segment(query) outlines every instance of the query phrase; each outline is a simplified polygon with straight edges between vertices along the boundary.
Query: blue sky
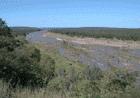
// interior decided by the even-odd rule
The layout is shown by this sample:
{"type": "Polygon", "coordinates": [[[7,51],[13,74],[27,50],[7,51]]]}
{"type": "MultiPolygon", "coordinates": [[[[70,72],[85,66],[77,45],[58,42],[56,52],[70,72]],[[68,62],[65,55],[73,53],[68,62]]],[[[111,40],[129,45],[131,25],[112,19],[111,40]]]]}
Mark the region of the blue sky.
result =
{"type": "Polygon", "coordinates": [[[18,26],[41,27],[98,27],[127,28],[140,28],[140,0],[116,0],[118,1],[112,0],[62,0],[10,0],[0,0],[0,18],[2,18],[8,25],[9,26],[18,26]]]}

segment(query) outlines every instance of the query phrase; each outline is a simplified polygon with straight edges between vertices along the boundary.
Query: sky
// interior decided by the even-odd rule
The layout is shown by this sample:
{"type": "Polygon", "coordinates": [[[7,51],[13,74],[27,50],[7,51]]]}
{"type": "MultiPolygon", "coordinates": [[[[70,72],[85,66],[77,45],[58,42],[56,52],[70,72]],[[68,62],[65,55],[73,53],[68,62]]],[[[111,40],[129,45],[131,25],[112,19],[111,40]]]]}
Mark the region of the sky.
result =
{"type": "Polygon", "coordinates": [[[10,0],[0,0],[0,18],[6,22],[9,27],[19,26],[38,27],[40,28],[45,27],[45,28],[52,27],[68,27],[72,28],[83,27],[100,27],[121,28],[140,28],[140,0],[10,0]]]}

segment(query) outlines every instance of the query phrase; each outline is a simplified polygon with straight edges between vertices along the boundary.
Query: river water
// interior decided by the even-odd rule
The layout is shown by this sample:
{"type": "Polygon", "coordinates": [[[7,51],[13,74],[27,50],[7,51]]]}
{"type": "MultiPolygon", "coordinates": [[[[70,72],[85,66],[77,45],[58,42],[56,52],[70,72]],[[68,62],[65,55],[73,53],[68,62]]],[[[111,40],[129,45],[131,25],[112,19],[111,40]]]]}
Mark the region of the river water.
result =
{"type": "MultiPolygon", "coordinates": [[[[103,45],[100,46],[100,47],[89,45],[87,46],[91,47],[89,49],[89,53],[95,57],[96,59],[96,60],[93,58],[89,58],[87,57],[83,54],[79,54],[79,57],[76,59],[79,60],[81,62],[82,62],[92,67],[93,66],[97,66],[102,69],[105,70],[111,68],[107,65],[107,61],[101,59],[101,55],[98,53],[100,53],[105,57],[108,59],[110,59],[112,61],[111,65],[113,65],[127,69],[126,66],[125,66],[115,57],[114,59],[110,57],[109,58],[109,54],[118,53],[125,53],[132,56],[136,56],[140,58],[140,50],[135,49],[131,49],[132,52],[130,53],[119,50],[111,49],[104,48],[106,47],[103,45]],[[90,51],[95,50],[97,51],[92,52],[90,51]]],[[[64,52],[64,49],[60,47],[63,42],[63,41],[55,39],[56,38],[48,37],[43,37],[42,35],[46,32],[48,32],[48,29],[45,29],[41,31],[36,31],[28,34],[25,38],[28,40],[30,40],[33,44],[32,40],[33,41],[48,42],[54,44],[58,46],[59,47],[54,47],[54,49],[58,49],[60,54],[65,55],[71,60],[72,56],[69,54],[64,52]]],[[[138,61],[128,60],[127,64],[128,63],[134,64],[133,65],[138,71],[140,71],[140,62],[138,61]]],[[[75,43],[67,41],[65,41],[69,44],[72,44],[77,45],[77,48],[81,48],[81,46],[82,44],[75,43]]],[[[130,69],[128,71],[132,72],[134,70],[130,69]]],[[[139,82],[137,79],[136,85],[137,83],[138,82],[139,82]]],[[[140,73],[139,76],[140,78],[140,73]]]]}

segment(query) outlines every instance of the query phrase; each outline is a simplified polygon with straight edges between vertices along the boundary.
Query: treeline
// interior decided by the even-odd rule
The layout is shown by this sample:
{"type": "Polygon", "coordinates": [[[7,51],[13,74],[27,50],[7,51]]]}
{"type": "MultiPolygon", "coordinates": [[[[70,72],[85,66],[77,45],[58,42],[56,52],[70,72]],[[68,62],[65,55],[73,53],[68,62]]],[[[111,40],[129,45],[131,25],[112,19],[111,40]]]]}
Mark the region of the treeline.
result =
{"type": "Polygon", "coordinates": [[[42,28],[28,27],[10,27],[11,31],[11,34],[13,34],[15,38],[16,37],[21,36],[25,36],[32,32],[37,31],[44,30],[42,28]]]}
{"type": "Polygon", "coordinates": [[[85,28],[84,32],[82,28],[80,31],[80,28],[78,29],[73,28],[75,29],[70,28],[72,29],[61,29],[63,30],[54,29],[49,31],[52,32],[56,33],[65,34],[73,37],[75,36],[85,38],[83,37],[98,38],[106,38],[111,39],[115,38],[119,40],[129,40],[140,41],[140,29],[127,29],[117,30],[119,29],[114,30],[110,29],[112,30],[90,30],[89,32],[89,30],[85,28]]]}

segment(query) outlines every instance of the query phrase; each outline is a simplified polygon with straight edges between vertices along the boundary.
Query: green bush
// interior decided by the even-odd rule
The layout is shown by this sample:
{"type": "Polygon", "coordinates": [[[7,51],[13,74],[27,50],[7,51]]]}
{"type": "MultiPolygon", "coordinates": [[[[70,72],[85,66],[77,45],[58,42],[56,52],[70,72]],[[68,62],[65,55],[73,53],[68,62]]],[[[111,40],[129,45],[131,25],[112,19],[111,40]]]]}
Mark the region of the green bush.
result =
{"type": "MultiPolygon", "coordinates": [[[[82,71],[84,72],[82,74],[78,73],[77,75],[71,74],[71,78],[70,76],[71,82],[73,79],[73,82],[72,82],[76,87],[75,93],[73,92],[72,96],[75,97],[73,96],[82,97],[84,96],[84,98],[88,98],[88,97],[90,98],[95,97],[99,97],[100,93],[100,88],[99,90],[97,83],[98,85],[97,81],[101,79],[103,77],[101,69],[97,67],[92,67],[91,69],[88,65],[88,68],[82,71]]],[[[73,71],[72,73],[74,73],[73,71]]]]}
{"type": "Polygon", "coordinates": [[[60,90],[64,90],[64,88],[67,88],[68,91],[69,85],[69,84],[65,76],[66,76],[66,72],[65,74],[66,70],[64,68],[62,69],[60,68],[57,74],[55,71],[55,78],[54,78],[50,81],[49,82],[47,88],[47,90],[53,91],[54,90],[59,91],[60,90]],[[67,85],[68,86],[64,87],[65,83],[67,85]],[[63,80],[66,79],[66,81],[63,80]],[[58,78],[58,76],[59,76],[59,77],[58,78]]]}
{"type": "Polygon", "coordinates": [[[47,90],[51,90],[52,92],[54,90],[58,92],[62,90],[63,91],[64,89],[71,92],[71,97],[75,97],[75,96],[79,97],[83,96],[88,97],[90,93],[90,97],[96,96],[96,97],[100,95],[100,90],[97,85],[97,80],[100,80],[103,76],[101,70],[98,68],[87,68],[87,69],[82,72],[84,73],[75,73],[75,69],[74,68],[70,68],[67,72],[66,69],[61,69],[61,67],[58,71],[58,72],[55,78],[54,78],[50,81],[49,81],[48,85],[47,90]]]}
{"type": "Polygon", "coordinates": [[[28,43],[23,36],[20,36],[16,38],[12,37],[11,31],[10,28],[7,28],[7,24],[5,27],[5,22],[0,19],[0,58],[0,77],[3,81],[4,82],[8,83],[10,80],[10,85],[9,87],[15,88],[16,86],[20,86],[25,87],[30,86],[34,88],[34,87],[38,86],[42,87],[46,85],[53,75],[53,73],[55,69],[55,64],[54,60],[49,57],[50,56],[45,56],[41,57],[40,50],[39,50],[32,46],[28,47],[23,44],[28,44],[28,43]]]}
{"type": "MultiPolygon", "coordinates": [[[[40,51],[32,46],[31,47],[27,47],[24,46],[16,48],[13,52],[7,52],[7,50],[3,48],[2,50],[1,48],[1,54],[0,60],[1,64],[0,65],[1,73],[1,78],[4,78],[5,82],[9,82],[10,79],[12,79],[11,83],[13,88],[15,88],[17,83],[20,81],[21,82],[17,85],[22,85],[24,87],[29,86],[29,83],[32,87],[36,87],[34,86],[39,85],[40,87],[44,87],[42,86],[48,83],[47,82],[54,71],[54,66],[55,62],[50,57],[46,57],[43,59],[43,63],[45,61],[44,65],[42,64],[41,66],[40,62],[41,54],[40,56],[40,51]]],[[[41,61],[42,63],[42,58],[41,61]]]]}
{"type": "Polygon", "coordinates": [[[41,59],[39,67],[42,68],[40,74],[46,82],[43,83],[47,83],[51,80],[50,79],[54,78],[55,66],[55,60],[50,57],[51,56],[45,55],[41,55],[41,59]],[[47,78],[47,80],[45,79],[47,78]],[[46,76],[47,74],[47,77],[46,76]]]}
{"type": "Polygon", "coordinates": [[[53,91],[54,90],[58,92],[61,90],[64,91],[62,90],[72,91],[76,91],[76,88],[73,86],[75,86],[77,81],[78,81],[79,78],[77,77],[80,75],[76,74],[75,75],[75,71],[74,68],[70,68],[70,71],[69,69],[67,73],[66,74],[66,69],[62,68],[63,69],[60,68],[57,73],[55,72],[56,77],[54,78],[50,81],[49,82],[47,88],[47,90],[53,91]],[[70,86],[71,84],[71,88],[70,86]]]}
{"type": "Polygon", "coordinates": [[[130,98],[139,98],[140,96],[140,90],[136,89],[131,89],[133,90],[130,90],[128,94],[129,94],[130,98]]]}
{"type": "Polygon", "coordinates": [[[125,92],[126,87],[129,86],[133,87],[134,85],[132,84],[136,81],[135,76],[135,75],[131,73],[127,73],[129,72],[124,69],[119,69],[119,70],[112,74],[111,73],[109,77],[110,81],[107,85],[108,90],[115,93],[115,92],[118,93],[117,91],[121,91],[125,92]]]}
{"type": "Polygon", "coordinates": [[[17,43],[21,45],[28,44],[28,42],[25,38],[24,36],[19,36],[15,38],[17,42],[18,41],[20,43],[17,43]]]}
{"type": "Polygon", "coordinates": [[[6,25],[5,21],[2,21],[1,17],[0,20],[0,36],[2,36],[14,38],[14,37],[11,33],[12,30],[6,25]]]}
{"type": "Polygon", "coordinates": [[[90,80],[83,80],[79,82],[78,83],[76,87],[76,90],[75,94],[77,97],[81,97],[88,98],[89,95],[89,98],[95,97],[99,97],[100,93],[100,92],[96,86],[93,86],[90,80]]]}
{"type": "Polygon", "coordinates": [[[25,43],[29,43],[25,40],[26,41],[22,42],[13,38],[1,37],[0,38],[0,48],[4,48],[8,50],[9,52],[14,51],[15,48],[21,46],[25,43]]]}
{"type": "Polygon", "coordinates": [[[91,81],[93,85],[97,85],[96,80],[99,80],[104,77],[102,72],[100,68],[96,67],[93,67],[89,68],[89,67],[83,71],[84,77],[84,79],[87,79],[91,81]]]}
{"type": "MultiPolygon", "coordinates": [[[[28,76],[27,74],[31,72],[32,68],[31,70],[31,66],[33,69],[33,65],[34,67],[38,61],[36,57],[33,57],[33,55],[35,56],[39,56],[39,54],[35,53],[35,49],[34,51],[30,51],[31,49],[31,47],[27,47],[24,49],[20,49],[16,48],[16,50],[12,52],[8,52],[5,50],[4,49],[1,53],[1,60],[0,58],[1,64],[0,63],[2,70],[3,74],[4,72],[3,78],[5,78],[8,82],[10,78],[11,79],[13,75],[13,78],[16,78],[17,78],[18,74],[20,78],[21,76],[19,75],[23,75],[23,72],[27,72],[25,73],[27,77],[28,76]],[[27,53],[27,50],[31,52],[27,53]],[[2,69],[5,67],[7,69],[2,69]]],[[[24,81],[27,79],[23,79],[26,77],[22,77],[22,81],[24,81]]],[[[11,82],[15,81],[14,82],[16,81],[13,79],[13,81],[11,82]]],[[[31,75],[30,73],[29,75],[31,75]]],[[[17,82],[17,79],[16,80],[17,82]]]]}
{"type": "Polygon", "coordinates": [[[5,48],[9,50],[9,51],[13,51],[15,47],[15,38],[11,33],[12,30],[8,27],[4,21],[3,22],[1,18],[0,20],[0,48],[5,48]]]}

